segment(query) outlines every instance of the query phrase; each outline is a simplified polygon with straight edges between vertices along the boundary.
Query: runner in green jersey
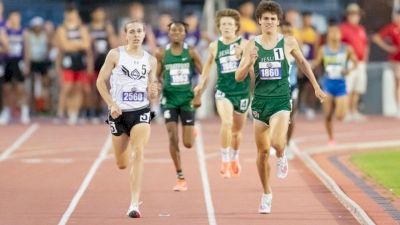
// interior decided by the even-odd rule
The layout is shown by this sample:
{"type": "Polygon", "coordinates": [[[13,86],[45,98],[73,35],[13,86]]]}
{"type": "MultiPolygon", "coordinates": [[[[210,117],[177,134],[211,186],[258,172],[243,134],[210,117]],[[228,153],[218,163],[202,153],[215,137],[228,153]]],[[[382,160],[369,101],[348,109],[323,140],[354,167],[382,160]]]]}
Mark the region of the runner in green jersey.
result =
{"type": "Polygon", "coordinates": [[[182,123],[182,138],[184,147],[191,148],[194,140],[193,130],[195,117],[192,102],[194,95],[193,93],[191,79],[195,69],[200,73],[202,66],[199,55],[193,48],[189,48],[184,41],[187,32],[186,23],[177,21],[169,24],[169,36],[170,42],[164,50],[163,48],[157,56],[158,60],[158,68],[157,72],[159,79],[163,82],[162,89],[162,94],[161,105],[164,112],[164,116],[169,137],[169,150],[175,166],[177,175],[177,182],[173,189],[175,191],[187,191],[187,184],[182,170],[178,138],[178,116],[182,123]]]}
{"type": "Polygon", "coordinates": [[[235,81],[235,72],[239,66],[242,50],[247,41],[238,36],[240,21],[240,15],[238,11],[231,9],[225,9],[218,12],[216,16],[216,24],[221,34],[220,38],[209,45],[209,55],[202,73],[202,79],[199,84],[195,89],[197,98],[200,95],[210,74],[211,68],[214,62],[217,67],[217,81],[215,98],[218,113],[221,119],[220,137],[222,162],[220,173],[223,178],[228,178],[232,175],[237,177],[240,173],[241,169],[239,162],[239,146],[241,138],[241,131],[245,121],[248,108],[250,102],[249,93],[249,89],[250,77],[246,77],[243,81],[239,82],[235,81]]]}
{"type": "Polygon", "coordinates": [[[263,189],[259,213],[271,213],[272,194],[269,180],[270,166],[268,161],[269,157],[269,151],[271,146],[276,149],[277,161],[277,174],[279,178],[284,178],[287,176],[288,166],[284,152],[291,108],[291,104],[289,80],[289,67],[288,56],[292,55],[296,61],[298,66],[304,74],[308,77],[314,88],[316,96],[322,101],[325,97],[325,93],[320,88],[317,82],[310,66],[302,54],[298,44],[293,36],[289,36],[285,37],[277,31],[282,14],[282,10],[279,4],[273,1],[267,1],[263,0],[258,5],[256,11],[256,17],[261,27],[262,34],[249,42],[245,48],[243,58],[236,73],[236,80],[240,81],[244,79],[250,71],[254,71],[255,79],[254,98],[251,106],[253,111],[255,136],[258,151],[257,158],[257,166],[263,189]]]}

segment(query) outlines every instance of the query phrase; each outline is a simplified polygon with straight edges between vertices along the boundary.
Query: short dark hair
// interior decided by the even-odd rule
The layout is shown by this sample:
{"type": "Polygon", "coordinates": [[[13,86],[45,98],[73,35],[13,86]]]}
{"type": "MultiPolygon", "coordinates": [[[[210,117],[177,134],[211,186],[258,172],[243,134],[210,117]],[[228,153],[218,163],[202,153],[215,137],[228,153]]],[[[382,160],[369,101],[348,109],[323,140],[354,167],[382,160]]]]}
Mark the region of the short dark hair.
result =
{"type": "Polygon", "coordinates": [[[186,34],[188,31],[188,24],[183,21],[178,20],[176,21],[172,21],[172,22],[168,24],[168,30],[170,30],[172,25],[174,24],[178,25],[182,25],[184,28],[186,34]]]}
{"type": "Polygon", "coordinates": [[[256,19],[259,20],[264,12],[269,12],[273,14],[276,14],[280,21],[283,15],[283,11],[280,5],[276,2],[269,0],[262,0],[258,5],[255,12],[256,19]]]}

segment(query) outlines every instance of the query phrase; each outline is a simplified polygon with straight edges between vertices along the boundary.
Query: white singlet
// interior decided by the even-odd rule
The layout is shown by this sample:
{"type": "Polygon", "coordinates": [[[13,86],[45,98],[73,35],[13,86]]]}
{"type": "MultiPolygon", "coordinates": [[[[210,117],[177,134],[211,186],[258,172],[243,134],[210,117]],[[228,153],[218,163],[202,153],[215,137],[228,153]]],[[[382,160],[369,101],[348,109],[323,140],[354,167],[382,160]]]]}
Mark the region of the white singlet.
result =
{"type": "Polygon", "coordinates": [[[117,66],[112,71],[110,79],[110,87],[111,85],[110,93],[114,102],[120,107],[122,111],[132,111],[142,109],[148,107],[149,103],[147,91],[148,81],[148,76],[151,69],[150,62],[150,54],[143,50],[143,56],[139,58],[128,55],[123,45],[118,48],[119,54],[119,60],[117,66]]]}

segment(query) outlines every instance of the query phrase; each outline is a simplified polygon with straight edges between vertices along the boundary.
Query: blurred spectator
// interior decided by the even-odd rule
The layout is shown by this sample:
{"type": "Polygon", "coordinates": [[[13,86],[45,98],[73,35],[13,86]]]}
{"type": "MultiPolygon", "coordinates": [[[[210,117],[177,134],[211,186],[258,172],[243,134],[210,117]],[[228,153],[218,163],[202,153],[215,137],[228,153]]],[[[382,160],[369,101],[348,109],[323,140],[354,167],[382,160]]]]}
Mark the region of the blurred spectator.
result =
{"type": "Polygon", "coordinates": [[[82,104],[83,99],[82,88],[82,84],[85,80],[88,72],[90,73],[90,60],[86,60],[90,57],[90,37],[87,29],[83,26],[77,9],[72,7],[67,7],[64,13],[64,23],[57,28],[57,43],[59,47],[59,54],[57,58],[59,70],[61,73],[61,88],[59,96],[59,102],[57,113],[58,118],[61,119],[64,117],[65,109],[67,109],[68,117],[68,124],[73,125],[78,122],[78,117],[82,104]]]}
{"type": "Polygon", "coordinates": [[[397,104],[397,110],[396,117],[400,120],[400,10],[397,10],[393,18],[392,23],[386,25],[380,29],[379,33],[373,35],[373,39],[374,43],[375,43],[389,54],[388,56],[391,63],[395,78],[396,86],[395,93],[397,104]]]}
{"type": "Polygon", "coordinates": [[[245,1],[241,3],[239,7],[239,11],[241,15],[240,28],[240,34],[242,34],[244,38],[249,39],[254,36],[258,34],[259,34],[259,30],[258,23],[255,22],[253,18],[254,14],[255,7],[253,2],[251,1],[245,1]]]}
{"type": "Polygon", "coordinates": [[[169,26],[168,26],[172,21],[172,17],[170,14],[166,13],[162,13],[159,17],[159,21],[158,28],[155,29],[154,32],[156,40],[157,46],[163,48],[168,44],[169,40],[168,34],[169,26]]]}
{"type": "MultiPolygon", "coordinates": [[[[316,53],[319,43],[320,36],[312,25],[312,13],[307,11],[302,13],[302,27],[300,28],[298,33],[299,37],[298,38],[302,44],[302,50],[305,58],[310,61],[315,58],[316,53]]],[[[317,100],[315,97],[314,91],[310,82],[309,83],[307,77],[302,74],[300,74],[298,82],[299,86],[299,97],[300,105],[302,102],[305,109],[307,119],[315,119],[315,109],[317,104],[317,100]]]]}
{"type": "MultiPolygon", "coordinates": [[[[2,1],[0,1],[0,81],[4,75],[5,69],[5,62],[6,54],[8,51],[8,41],[5,28],[5,22],[3,16],[4,6],[2,1]]],[[[0,109],[2,109],[3,104],[2,83],[0,83],[0,84],[0,109]]]]}
{"type": "MultiPolygon", "coordinates": [[[[122,21],[122,25],[119,32],[120,36],[120,43],[125,44],[125,33],[123,28],[125,24],[131,20],[138,20],[144,22],[145,22],[145,11],[144,7],[141,3],[137,2],[134,2],[130,4],[129,9],[129,18],[124,18],[122,21]]],[[[152,54],[156,53],[157,49],[156,40],[152,28],[149,24],[145,23],[146,25],[145,29],[146,35],[143,43],[147,51],[148,50],[152,54]]]]}
{"type": "Polygon", "coordinates": [[[106,56],[110,49],[116,47],[118,41],[113,27],[107,19],[105,10],[101,7],[96,7],[91,14],[91,21],[88,26],[91,39],[91,45],[93,54],[94,66],[94,74],[90,74],[87,78],[88,78],[84,84],[85,101],[84,102],[85,109],[84,116],[91,120],[92,123],[98,123],[99,119],[98,118],[103,110],[102,103],[101,99],[95,87],[95,82],[97,78],[99,72],[105,60],[106,56]]]}
{"type": "Polygon", "coordinates": [[[353,48],[359,62],[355,70],[352,71],[346,78],[346,82],[347,90],[349,94],[349,111],[346,120],[355,120],[359,121],[361,120],[365,120],[365,117],[360,113],[358,108],[360,96],[366,92],[367,83],[367,79],[366,64],[368,60],[369,54],[369,46],[366,32],[364,27],[360,25],[361,15],[361,9],[356,3],[352,3],[347,6],[346,11],[346,20],[340,26],[342,34],[342,40],[353,48]]]}
{"type": "Polygon", "coordinates": [[[208,36],[207,32],[201,30],[198,17],[195,12],[190,12],[184,17],[184,21],[188,26],[187,34],[186,37],[185,41],[189,46],[194,47],[198,46],[198,45],[202,39],[206,40],[209,44],[211,42],[211,38],[208,36]]]}
{"type": "Polygon", "coordinates": [[[24,46],[26,38],[26,34],[21,24],[21,15],[19,11],[10,11],[6,25],[6,32],[8,37],[9,43],[8,53],[6,58],[5,75],[1,77],[3,85],[3,96],[4,106],[0,118],[0,124],[4,125],[9,123],[11,119],[12,111],[15,102],[20,103],[21,111],[20,121],[24,124],[28,124],[30,121],[28,101],[28,96],[26,92],[24,84],[25,78],[28,72],[26,65],[24,65],[24,46]],[[18,96],[18,99],[14,98],[18,96]]]}
{"type": "Polygon", "coordinates": [[[35,17],[30,20],[30,29],[27,33],[26,52],[26,66],[30,69],[29,73],[31,76],[31,84],[32,89],[31,93],[33,101],[31,103],[36,111],[37,112],[49,111],[49,94],[50,78],[48,77],[49,59],[49,48],[50,44],[46,30],[44,30],[44,19],[40,17],[35,17]]]}
{"type": "Polygon", "coordinates": [[[285,21],[286,21],[291,25],[292,35],[299,41],[300,41],[299,28],[301,24],[301,18],[299,13],[296,9],[292,8],[289,8],[285,13],[285,21]]]}

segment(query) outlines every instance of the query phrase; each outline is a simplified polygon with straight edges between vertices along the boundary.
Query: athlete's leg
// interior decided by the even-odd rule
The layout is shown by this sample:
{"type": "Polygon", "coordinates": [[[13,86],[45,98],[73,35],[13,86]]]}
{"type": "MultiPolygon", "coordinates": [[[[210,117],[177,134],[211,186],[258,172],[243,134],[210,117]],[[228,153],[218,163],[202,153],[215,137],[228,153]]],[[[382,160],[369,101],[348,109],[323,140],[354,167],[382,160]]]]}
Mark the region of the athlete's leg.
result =
{"type": "Polygon", "coordinates": [[[183,143],[186,148],[190,148],[193,146],[194,138],[194,124],[195,118],[194,111],[181,111],[180,114],[182,125],[182,135],[183,143]]]}
{"type": "Polygon", "coordinates": [[[81,108],[83,100],[83,95],[82,84],[79,82],[75,82],[77,83],[74,83],[73,87],[69,96],[69,100],[68,109],[69,123],[72,124],[76,124],[78,119],[79,111],[81,108]]]}
{"type": "Polygon", "coordinates": [[[169,151],[172,159],[174,163],[175,168],[177,172],[182,171],[180,155],[179,143],[178,130],[177,122],[172,122],[172,121],[166,123],[166,127],[168,132],[169,140],[169,151]]]}
{"type": "Polygon", "coordinates": [[[325,127],[328,135],[329,141],[333,141],[333,132],[332,123],[334,112],[334,99],[332,96],[328,95],[327,96],[322,104],[323,108],[324,116],[325,127]]]}
{"type": "Polygon", "coordinates": [[[232,140],[232,135],[233,113],[233,106],[231,102],[226,98],[216,99],[216,104],[218,113],[221,120],[220,134],[221,152],[221,164],[220,175],[224,178],[228,178],[231,176],[230,171],[230,151],[232,140]]]}
{"type": "Polygon", "coordinates": [[[217,111],[221,120],[220,135],[220,139],[221,147],[224,149],[231,147],[232,128],[233,118],[233,105],[228,99],[225,98],[216,100],[216,103],[217,111]]]}
{"type": "Polygon", "coordinates": [[[241,134],[241,130],[242,130],[246,120],[247,112],[243,113],[233,112],[233,118],[232,131],[231,148],[235,151],[239,149],[240,144],[242,135],[241,134]]]}
{"type": "Polygon", "coordinates": [[[29,108],[28,102],[29,102],[27,93],[25,90],[25,86],[23,82],[18,82],[16,85],[16,89],[19,103],[21,107],[21,123],[26,124],[28,124],[30,121],[29,108]]]}
{"type": "Polygon", "coordinates": [[[284,155],[284,150],[286,146],[287,140],[286,138],[289,124],[290,116],[290,112],[288,111],[280,111],[273,115],[270,119],[270,130],[271,146],[275,148],[277,157],[280,158],[284,155]]]}
{"type": "Polygon", "coordinates": [[[128,167],[129,163],[129,156],[130,152],[128,147],[129,141],[129,136],[123,133],[119,136],[112,136],[112,141],[114,153],[116,161],[116,163],[119,169],[124,169],[128,167]]]}
{"type": "Polygon", "coordinates": [[[241,171],[241,167],[239,161],[239,148],[241,140],[242,134],[241,136],[241,131],[244,125],[246,120],[247,112],[244,113],[234,112],[233,115],[232,135],[231,146],[231,152],[230,161],[231,159],[230,166],[232,175],[237,176],[239,175],[241,171]]]}
{"type": "Polygon", "coordinates": [[[290,121],[288,129],[287,138],[287,143],[288,145],[290,141],[293,134],[294,129],[295,125],[295,121],[294,119],[297,112],[297,108],[298,100],[296,99],[292,99],[292,104],[293,104],[291,113],[290,114],[290,121]]]}
{"type": "Polygon", "coordinates": [[[148,141],[150,136],[150,124],[146,123],[139,123],[132,128],[130,132],[130,138],[131,156],[130,180],[131,192],[132,196],[131,200],[131,204],[138,204],[139,202],[141,186],[142,182],[143,168],[144,148],[148,141]]]}
{"type": "Polygon", "coordinates": [[[341,121],[343,120],[347,112],[348,100],[348,99],[347,95],[343,96],[337,97],[335,99],[335,115],[336,119],[340,120],[341,121]]]}
{"type": "Polygon", "coordinates": [[[271,193],[271,189],[269,181],[270,174],[269,153],[270,146],[269,127],[264,123],[260,121],[255,119],[253,123],[254,127],[255,138],[257,149],[257,157],[256,161],[258,172],[263,189],[264,194],[268,194],[271,193]]]}

